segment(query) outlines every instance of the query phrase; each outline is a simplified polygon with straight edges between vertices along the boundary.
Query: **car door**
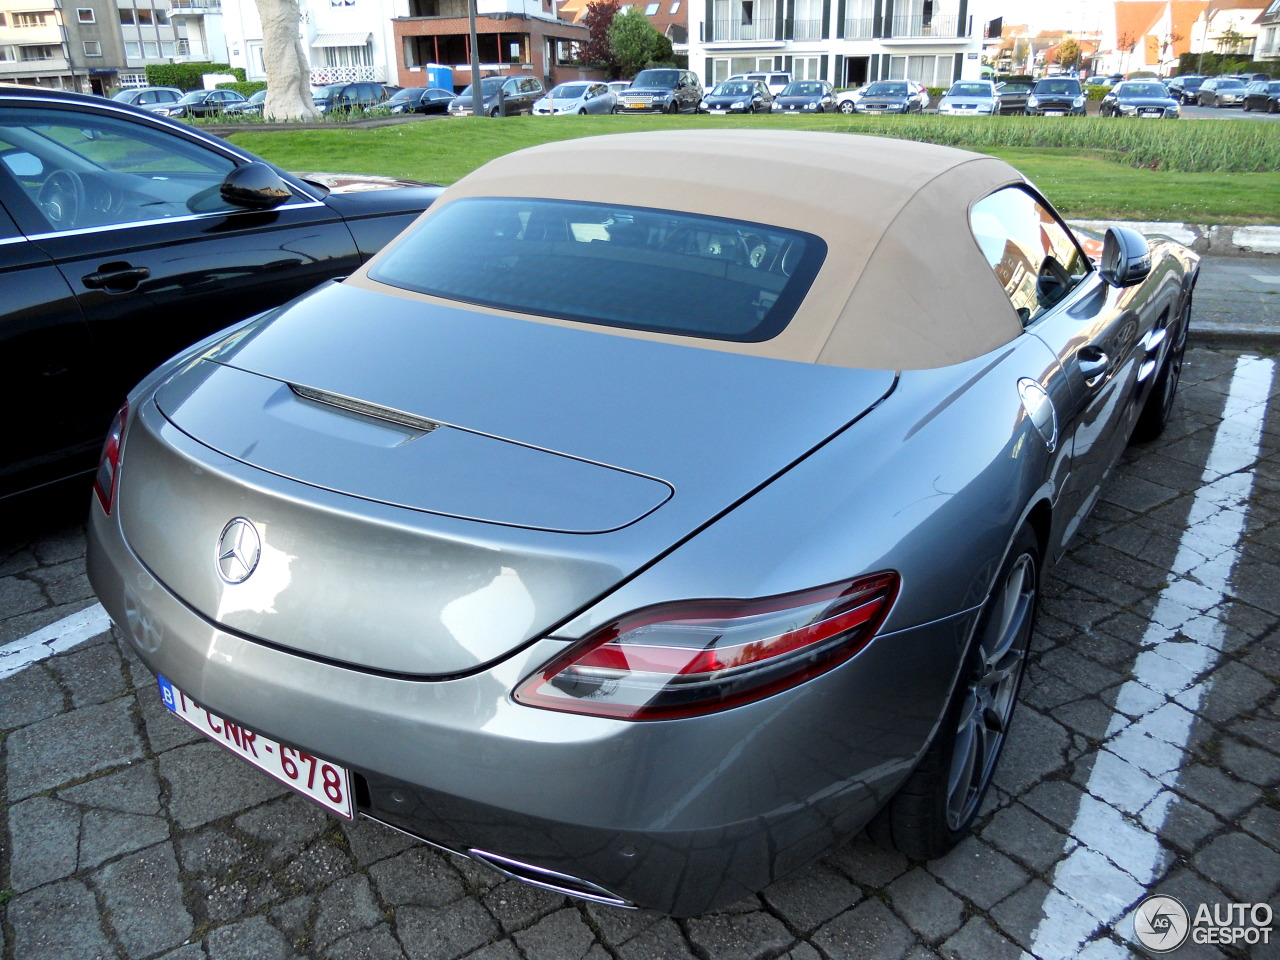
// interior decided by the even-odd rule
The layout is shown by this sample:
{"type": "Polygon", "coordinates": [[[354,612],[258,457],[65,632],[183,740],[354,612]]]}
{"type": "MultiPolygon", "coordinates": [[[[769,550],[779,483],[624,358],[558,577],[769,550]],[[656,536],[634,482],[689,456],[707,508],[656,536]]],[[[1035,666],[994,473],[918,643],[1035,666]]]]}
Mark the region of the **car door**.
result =
{"type": "Polygon", "coordinates": [[[1105,284],[1071,233],[1046,202],[1027,187],[1002,188],[975,204],[970,214],[975,236],[1029,332],[1055,352],[1070,389],[1073,407],[1056,411],[1063,442],[1071,444],[1071,472],[1061,491],[1055,514],[1055,543],[1065,542],[1092,508],[1100,486],[1128,442],[1151,380],[1146,363],[1160,346],[1153,334],[1161,316],[1168,317],[1178,291],[1158,285],[1157,296],[1148,296],[1146,286],[1121,289],[1105,284]]]}
{"type": "Polygon", "coordinates": [[[0,135],[40,158],[40,167],[29,176],[9,178],[9,192],[1,198],[26,237],[51,260],[77,299],[90,333],[110,405],[118,404],[128,389],[160,361],[208,334],[248,316],[284,302],[329,278],[352,270],[361,262],[351,231],[337,213],[299,187],[287,202],[270,210],[250,210],[222,201],[219,186],[229,172],[248,161],[196,134],[113,108],[31,101],[31,106],[6,107],[0,117],[0,135]]]}

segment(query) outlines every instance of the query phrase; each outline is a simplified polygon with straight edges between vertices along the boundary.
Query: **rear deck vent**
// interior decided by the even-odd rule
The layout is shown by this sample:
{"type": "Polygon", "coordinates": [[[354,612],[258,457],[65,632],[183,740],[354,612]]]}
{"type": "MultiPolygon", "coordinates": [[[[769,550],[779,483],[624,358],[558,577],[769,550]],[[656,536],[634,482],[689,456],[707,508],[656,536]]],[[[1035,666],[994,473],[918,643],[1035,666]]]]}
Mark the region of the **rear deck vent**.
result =
{"type": "Polygon", "coordinates": [[[291,390],[299,397],[338,408],[355,414],[385,421],[424,433],[429,433],[444,425],[438,422],[391,408],[296,384],[289,384],[291,390]]]}

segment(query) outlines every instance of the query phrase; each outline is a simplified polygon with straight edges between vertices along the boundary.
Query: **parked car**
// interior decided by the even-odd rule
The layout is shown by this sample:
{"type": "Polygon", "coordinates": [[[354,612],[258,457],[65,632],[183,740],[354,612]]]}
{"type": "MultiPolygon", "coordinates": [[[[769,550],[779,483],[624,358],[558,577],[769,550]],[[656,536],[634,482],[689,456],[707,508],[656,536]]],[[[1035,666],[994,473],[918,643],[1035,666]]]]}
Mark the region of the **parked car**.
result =
{"type": "Polygon", "coordinates": [[[772,94],[776,97],[793,79],[792,73],[788,71],[759,71],[736,74],[728,78],[728,82],[745,80],[752,81],[759,81],[765,84],[772,94]]]}
{"type": "Polygon", "coordinates": [[[230,329],[163,365],[132,391],[106,446],[88,523],[88,578],[129,646],[159,678],[157,697],[186,722],[341,817],[367,817],[561,894],[690,916],[738,902],[850,837],[868,823],[911,858],[934,859],[966,836],[982,805],[1014,714],[1045,570],[1063,551],[1131,437],[1153,438],[1168,420],[1180,373],[1198,257],[1180,245],[1112,227],[1096,266],[1048,202],[1004,161],[930,144],[805,131],[694,129],[553,142],[499,157],[451,186],[424,218],[349,279],[230,329]]]}
{"type": "Polygon", "coordinates": [[[161,86],[146,86],[119,90],[111,99],[121,103],[137,106],[153,112],[161,108],[166,108],[182,99],[184,92],[178,88],[161,86]]]}
{"type": "Polygon", "coordinates": [[[226,107],[224,112],[229,115],[244,114],[262,114],[264,108],[267,92],[265,88],[254,92],[245,101],[238,103],[234,103],[226,107]]]}
{"type": "Polygon", "coordinates": [[[402,89],[391,95],[384,104],[392,114],[418,113],[425,114],[446,113],[449,105],[457,95],[453,91],[437,88],[412,87],[402,89]]]}
{"type": "Polygon", "coordinates": [[[867,86],[859,100],[855,104],[854,112],[873,114],[922,112],[921,106],[911,86],[904,80],[876,81],[867,86]]]}
{"type": "Polygon", "coordinates": [[[1001,98],[994,82],[989,80],[971,80],[969,81],[958,81],[953,84],[939,102],[938,113],[943,115],[960,116],[997,116],[1001,111],[1001,98]]]}
{"type": "Polygon", "coordinates": [[[1172,97],[1160,82],[1148,80],[1128,80],[1114,86],[1101,102],[1099,111],[1102,116],[1116,117],[1165,118],[1177,119],[1181,113],[1178,101],[1172,97]]]}
{"type": "Polygon", "coordinates": [[[699,105],[699,111],[711,114],[746,113],[766,113],[772,111],[774,99],[765,83],[759,80],[727,80],[716,85],[702,100],[699,105]]]}
{"type": "Polygon", "coordinates": [[[1243,105],[1244,111],[1259,110],[1271,113],[1280,112],[1280,80],[1263,80],[1252,83],[1247,89],[1243,105]]]}
{"type": "Polygon", "coordinates": [[[1196,96],[1200,87],[1207,78],[1199,75],[1179,75],[1171,78],[1168,83],[1169,95],[1183,104],[1191,104],[1196,102],[1196,96]]]}
{"type": "Polygon", "coordinates": [[[852,114],[856,112],[858,103],[865,94],[868,84],[851,90],[840,91],[835,94],[836,107],[841,113],[852,114]]]}
{"type": "Polygon", "coordinates": [[[835,109],[835,102],[832,85],[829,81],[803,80],[789,83],[775,99],[772,107],[773,111],[789,114],[814,113],[823,113],[835,109]]]}
{"type": "Polygon", "coordinates": [[[1196,101],[1198,105],[1204,107],[1211,106],[1217,108],[1243,105],[1247,91],[1247,85],[1243,80],[1233,77],[1210,77],[1202,84],[1197,92],[1196,101]]]}
{"type": "Polygon", "coordinates": [[[621,113],[666,113],[697,112],[705,93],[697,75],[687,70],[663,68],[653,68],[641,71],[626,91],[619,95],[615,111],[621,113]]]}
{"type": "Polygon", "coordinates": [[[356,110],[368,110],[384,103],[389,96],[383,84],[374,82],[330,83],[313,91],[312,97],[315,108],[322,114],[344,113],[356,110]]]}
{"type": "Polygon", "coordinates": [[[619,80],[615,81],[608,81],[606,85],[608,86],[609,90],[615,94],[615,96],[619,96],[625,91],[630,88],[632,82],[628,80],[619,80]]]}
{"type": "Polygon", "coordinates": [[[191,90],[175,103],[156,105],[151,111],[157,115],[183,119],[200,118],[215,116],[244,102],[246,98],[232,90],[213,89],[215,90],[191,90]]]}
{"type": "Polygon", "coordinates": [[[334,187],[282,172],[232,144],[142,110],[108,100],[31,87],[0,87],[0,245],[5,271],[0,310],[0,375],[8,395],[29,406],[11,427],[0,469],[0,498],[92,469],[103,431],[128,388],[159,361],[233,321],[276,306],[333,277],[349,274],[430,204],[439,187],[367,191],[370,178],[351,177],[334,187]]]}
{"type": "Polygon", "coordinates": [[[1038,80],[1027,100],[1026,114],[1032,115],[1052,117],[1069,116],[1084,116],[1086,112],[1086,97],[1078,79],[1058,77],[1038,80]]]}
{"type": "Polygon", "coordinates": [[[571,81],[560,84],[534,104],[532,112],[536,115],[562,115],[609,114],[613,113],[618,99],[603,81],[571,81]]]}
{"type": "MultiPolygon", "coordinates": [[[[482,105],[485,116],[492,117],[532,113],[533,106],[544,94],[543,82],[532,75],[512,75],[484,78],[481,82],[482,105]]],[[[450,102],[448,111],[451,116],[472,116],[473,104],[472,86],[469,85],[450,102]]]]}
{"type": "Polygon", "coordinates": [[[1004,114],[1015,114],[1020,115],[1026,112],[1027,101],[1034,87],[1034,82],[1008,81],[996,84],[996,91],[1000,99],[999,113],[1004,114]]]}

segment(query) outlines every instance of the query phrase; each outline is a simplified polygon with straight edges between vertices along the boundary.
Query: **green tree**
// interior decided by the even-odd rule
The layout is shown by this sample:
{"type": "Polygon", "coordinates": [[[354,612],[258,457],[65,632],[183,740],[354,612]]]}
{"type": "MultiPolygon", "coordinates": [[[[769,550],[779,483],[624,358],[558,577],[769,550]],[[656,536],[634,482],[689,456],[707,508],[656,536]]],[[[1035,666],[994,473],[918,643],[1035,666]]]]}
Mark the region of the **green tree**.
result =
{"type": "Polygon", "coordinates": [[[1080,44],[1073,38],[1068,37],[1059,44],[1056,54],[1056,59],[1059,65],[1066,69],[1074,68],[1078,65],[1081,55],[1080,44]]]}
{"type": "Polygon", "coordinates": [[[671,62],[673,53],[671,41],[653,27],[638,7],[633,7],[626,12],[615,16],[609,28],[608,34],[611,51],[622,76],[633,76],[650,64],[671,62]]]}

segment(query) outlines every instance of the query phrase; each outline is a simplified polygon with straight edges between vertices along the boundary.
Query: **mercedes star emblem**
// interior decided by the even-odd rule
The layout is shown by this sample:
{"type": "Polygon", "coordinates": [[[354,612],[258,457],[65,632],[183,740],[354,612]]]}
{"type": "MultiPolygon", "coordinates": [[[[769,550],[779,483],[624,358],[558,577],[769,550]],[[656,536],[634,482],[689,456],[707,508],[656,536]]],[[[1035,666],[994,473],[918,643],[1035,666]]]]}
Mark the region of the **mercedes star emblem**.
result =
{"type": "Polygon", "coordinates": [[[235,584],[243,582],[254,572],[261,555],[261,541],[257,530],[252,522],[242,517],[238,517],[231,520],[224,528],[217,544],[216,564],[220,575],[226,583],[235,584]]]}

